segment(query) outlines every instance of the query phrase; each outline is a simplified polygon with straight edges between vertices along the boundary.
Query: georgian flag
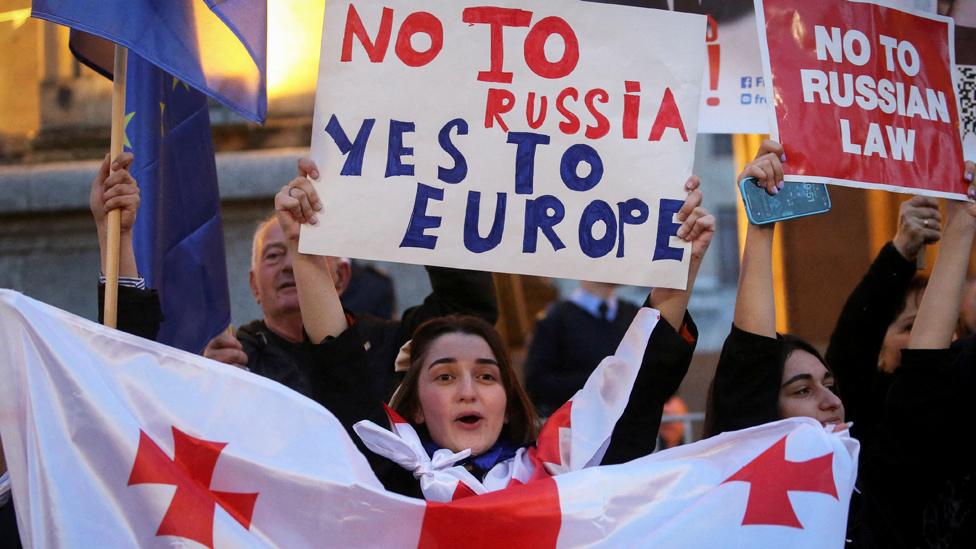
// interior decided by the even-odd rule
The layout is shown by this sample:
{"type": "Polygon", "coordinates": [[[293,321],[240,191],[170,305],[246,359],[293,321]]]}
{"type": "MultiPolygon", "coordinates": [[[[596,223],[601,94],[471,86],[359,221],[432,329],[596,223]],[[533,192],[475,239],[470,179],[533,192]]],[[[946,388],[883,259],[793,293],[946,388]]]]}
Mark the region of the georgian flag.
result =
{"type": "Polygon", "coordinates": [[[10,291],[0,290],[0,427],[22,539],[27,547],[93,546],[286,547],[589,547],[593,546],[716,547],[843,547],[848,504],[856,475],[857,442],[843,434],[828,434],[817,422],[805,418],[780,421],[665,451],[622,465],[574,470],[451,501],[426,502],[386,492],[335,418],[316,403],[276,383],[241,370],[100,326],[10,291]]]}

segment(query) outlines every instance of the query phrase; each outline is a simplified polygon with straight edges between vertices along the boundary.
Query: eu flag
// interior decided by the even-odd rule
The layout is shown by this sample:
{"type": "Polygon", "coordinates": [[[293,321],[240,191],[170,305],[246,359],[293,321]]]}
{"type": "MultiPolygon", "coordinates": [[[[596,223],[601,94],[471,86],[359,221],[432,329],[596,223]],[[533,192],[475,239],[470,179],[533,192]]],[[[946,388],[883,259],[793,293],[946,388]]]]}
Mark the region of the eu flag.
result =
{"type": "Polygon", "coordinates": [[[71,49],[80,60],[111,78],[113,42],[128,47],[126,109],[126,147],[136,158],[131,170],[141,189],[142,202],[133,233],[133,241],[140,274],[146,278],[147,285],[159,290],[164,318],[157,340],[191,352],[198,352],[230,323],[230,310],[217,180],[207,101],[208,95],[251,120],[263,122],[265,111],[266,0],[104,0],[85,2],[74,0],[34,0],[32,15],[72,27],[71,49]]]}
{"type": "Polygon", "coordinates": [[[164,318],[157,340],[194,353],[200,352],[209,340],[230,323],[230,307],[216,171],[206,96],[137,55],[130,53],[128,60],[126,106],[126,147],[133,152],[135,159],[131,171],[140,186],[142,201],[133,232],[133,243],[140,274],[146,278],[147,285],[159,291],[164,318]]]}
{"type": "Polygon", "coordinates": [[[80,60],[110,78],[113,66],[111,45],[89,40],[77,40],[78,31],[99,37],[123,46],[252,121],[262,123],[266,115],[266,88],[267,8],[264,0],[33,0],[31,15],[72,28],[72,50],[80,60]]]}

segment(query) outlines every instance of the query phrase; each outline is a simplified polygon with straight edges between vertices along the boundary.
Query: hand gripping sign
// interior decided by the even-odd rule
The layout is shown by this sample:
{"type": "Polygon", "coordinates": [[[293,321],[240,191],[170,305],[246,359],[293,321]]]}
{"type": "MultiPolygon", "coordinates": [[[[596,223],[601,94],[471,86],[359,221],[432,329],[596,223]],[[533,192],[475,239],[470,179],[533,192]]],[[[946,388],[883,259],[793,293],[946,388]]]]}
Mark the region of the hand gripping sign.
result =
{"type": "Polygon", "coordinates": [[[785,180],[811,181],[964,199],[963,163],[958,105],[954,83],[953,25],[951,19],[919,12],[903,12],[881,3],[840,0],[809,2],[798,0],[756,0],[757,18],[766,74],[772,83],[771,136],[781,142],[786,150],[785,180]]]}
{"type": "Polygon", "coordinates": [[[474,269],[683,288],[687,277],[688,247],[673,236],[679,226],[673,218],[685,198],[684,182],[691,173],[704,57],[704,16],[566,0],[491,3],[448,0],[327,3],[311,151],[322,175],[316,186],[325,206],[318,225],[302,227],[301,252],[474,269]]]}

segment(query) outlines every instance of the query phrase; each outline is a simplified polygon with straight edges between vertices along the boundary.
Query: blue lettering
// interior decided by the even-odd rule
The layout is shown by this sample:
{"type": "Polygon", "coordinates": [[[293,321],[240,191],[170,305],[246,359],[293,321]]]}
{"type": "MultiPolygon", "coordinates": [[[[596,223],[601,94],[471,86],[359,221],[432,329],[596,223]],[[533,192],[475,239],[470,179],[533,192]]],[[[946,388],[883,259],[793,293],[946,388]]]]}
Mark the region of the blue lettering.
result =
{"type": "Polygon", "coordinates": [[[617,202],[619,222],[618,244],[616,257],[624,257],[625,253],[624,245],[625,241],[625,226],[629,224],[634,225],[642,224],[647,221],[649,214],[649,209],[647,204],[638,198],[633,198],[624,202],[617,202]]]}
{"type": "Polygon", "coordinates": [[[537,145],[550,143],[550,137],[546,135],[527,132],[509,132],[507,142],[517,144],[515,178],[515,190],[517,194],[532,194],[534,177],[534,158],[537,145]]]}
{"type": "Polygon", "coordinates": [[[417,192],[409,224],[399,247],[409,247],[434,249],[438,236],[426,234],[424,230],[439,227],[441,223],[441,217],[426,215],[428,200],[443,201],[444,193],[443,189],[434,188],[418,182],[417,192]]]}
{"type": "Polygon", "coordinates": [[[403,147],[403,134],[407,132],[415,132],[415,124],[412,122],[407,122],[392,120],[390,122],[390,129],[386,170],[385,177],[400,176],[406,175],[410,176],[414,175],[414,166],[410,164],[403,164],[401,160],[403,156],[413,156],[413,147],[403,147]]]}
{"type": "Polygon", "coordinates": [[[681,225],[673,221],[673,217],[680,209],[683,205],[683,201],[670,199],[661,199],[659,208],[658,229],[656,241],[656,245],[652,261],[665,259],[682,260],[684,250],[680,248],[675,248],[670,246],[670,238],[677,235],[677,232],[681,225]]]}
{"type": "Polygon", "coordinates": [[[497,193],[495,213],[492,226],[487,237],[482,238],[479,233],[480,203],[481,193],[477,191],[469,191],[468,196],[463,235],[465,248],[474,253],[482,253],[496,247],[502,239],[504,228],[507,194],[502,192],[497,193]]]}
{"type": "Polygon", "coordinates": [[[538,232],[540,229],[556,251],[566,247],[552,228],[564,218],[565,212],[565,207],[557,198],[551,195],[543,195],[533,200],[526,200],[525,225],[523,240],[523,253],[536,253],[538,232]],[[550,214],[550,209],[554,211],[550,214]]]}
{"type": "Polygon", "coordinates": [[[346,134],[333,113],[324,131],[333,138],[342,155],[348,155],[340,172],[341,176],[360,176],[362,172],[362,167],[365,151],[365,147],[376,119],[364,119],[354,143],[350,142],[346,134]]]}
{"type": "Polygon", "coordinates": [[[579,225],[579,240],[582,251],[588,256],[594,258],[602,257],[609,253],[615,246],[617,229],[616,219],[613,210],[609,204],[601,200],[593,200],[583,211],[579,225]],[[601,239],[595,239],[592,233],[593,225],[602,221],[606,228],[605,234],[601,239]]]}
{"type": "Polygon", "coordinates": [[[597,185],[602,178],[604,169],[600,156],[593,147],[583,144],[577,144],[569,147],[562,156],[560,167],[560,174],[563,182],[569,189],[577,191],[588,191],[597,185]],[[585,177],[579,177],[577,173],[578,167],[581,162],[586,162],[590,167],[590,173],[585,177]]]}
{"type": "Polygon", "coordinates": [[[451,156],[454,161],[454,168],[448,169],[438,166],[438,178],[445,183],[454,184],[459,183],[465,179],[467,172],[467,165],[466,160],[462,153],[458,150],[451,140],[451,130],[456,128],[458,135],[468,135],[468,125],[466,121],[460,118],[456,118],[443,126],[439,133],[438,138],[441,148],[451,156]]]}

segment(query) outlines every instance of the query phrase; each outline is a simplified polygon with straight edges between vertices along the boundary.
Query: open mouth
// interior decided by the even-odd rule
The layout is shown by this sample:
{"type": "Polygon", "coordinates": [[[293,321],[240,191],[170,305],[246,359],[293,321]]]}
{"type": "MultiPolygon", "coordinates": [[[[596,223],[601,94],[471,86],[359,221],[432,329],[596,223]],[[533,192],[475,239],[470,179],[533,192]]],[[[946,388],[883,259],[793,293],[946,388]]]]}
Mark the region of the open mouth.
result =
{"type": "Polygon", "coordinates": [[[470,425],[472,426],[478,423],[482,418],[479,414],[465,414],[456,418],[456,422],[457,421],[466,425],[470,425]]]}

